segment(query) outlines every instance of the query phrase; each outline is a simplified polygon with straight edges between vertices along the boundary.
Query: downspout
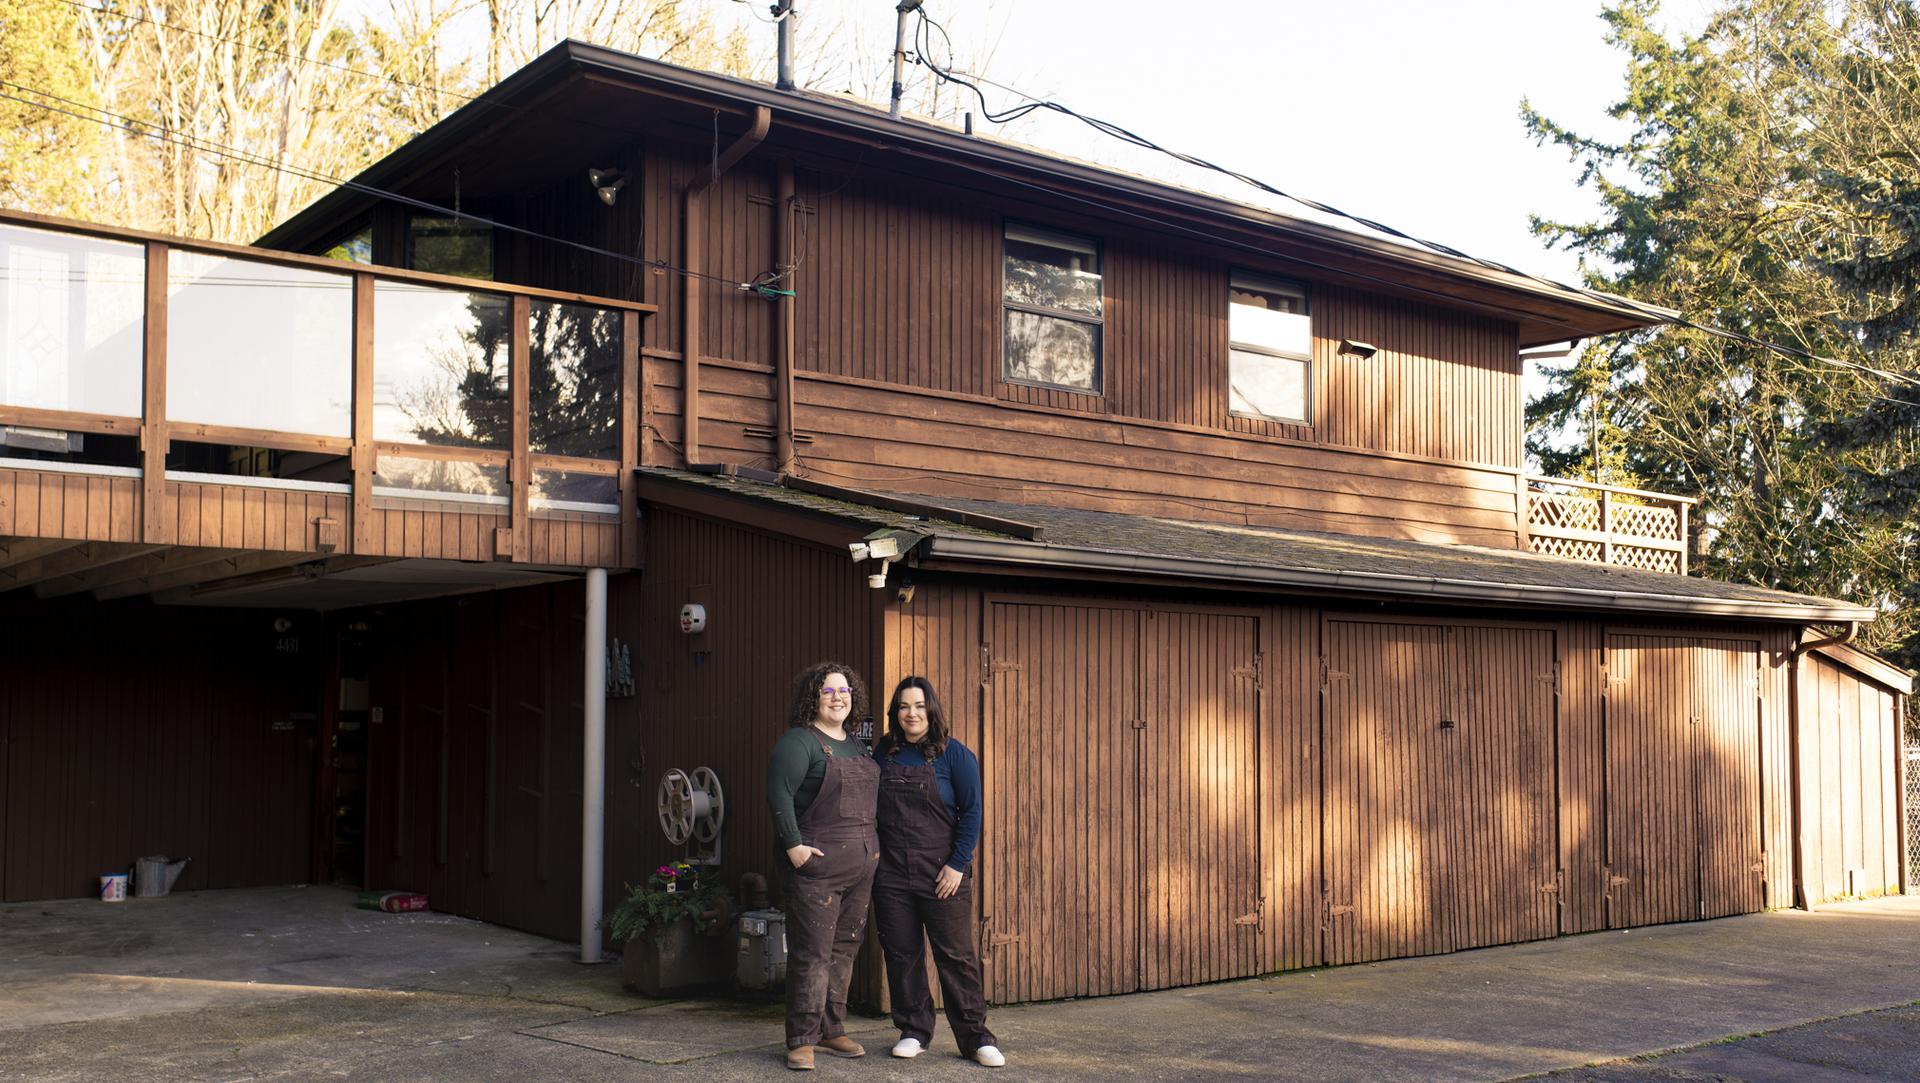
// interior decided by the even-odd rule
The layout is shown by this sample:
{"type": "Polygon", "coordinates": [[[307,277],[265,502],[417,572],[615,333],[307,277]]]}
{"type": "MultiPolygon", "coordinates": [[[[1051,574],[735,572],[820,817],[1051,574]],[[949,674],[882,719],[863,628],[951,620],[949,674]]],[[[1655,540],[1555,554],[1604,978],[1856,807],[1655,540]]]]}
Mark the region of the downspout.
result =
{"type": "Polygon", "coordinates": [[[771,112],[767,106],[755,106],[751,127],[710,163],[710,170],[690,181],[684,194],[683,221],[683,299],[682,318],[683,392],[683,453],[687,467],[700,462],[700,416],[699,412],[701,307],[705,193],[721,176],[762,141],[770,128],[771,112]]]}
{"type": "Polygon", "coordinates": [[[797,204],[794,165],[790,158],[777,161],[777,190],[775,204],[775,229],[778,270],[784,277],[785,293],[777,298],[775,313],[775,359],[773,387],[775,403],[775,471],[781,474],[792,474],[796,466],[793,402],[795,352],[795,254],[796,215],[800,212],[797,204]]]}

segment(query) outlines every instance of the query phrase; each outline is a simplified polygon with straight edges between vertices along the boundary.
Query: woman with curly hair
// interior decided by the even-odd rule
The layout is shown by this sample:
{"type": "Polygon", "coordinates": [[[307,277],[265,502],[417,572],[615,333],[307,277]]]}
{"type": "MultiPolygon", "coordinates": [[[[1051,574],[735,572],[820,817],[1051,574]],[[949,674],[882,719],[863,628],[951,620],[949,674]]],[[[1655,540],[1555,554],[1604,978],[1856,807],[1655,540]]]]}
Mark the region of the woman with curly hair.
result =
{"type": "Polygon", "coordinates": [[[777,837],[791,865],[786,871],[787,948],[786,1017],[787,1067],[798,1070],[812,1070],[816,1046],[840,1057],[859,1057],[866,1051],[845,1033],[846,1000],[853,964],[864,931],[871,888],[879,856],[874,822],[880,771],[858,738],[845,731],[848,719],[864,715],[867,693],[855,670],[839,663],[821,662],[797,675],[788,731],[776,742],[770,758],[766,791],[777,837]]]}
{"type": "Polygon", "coordinates": [[[932,684],[922,676],[908,676],[895,688],[888,709],[889,731],[875,743],[874,756],[881,768],[877,826],[883,854],[873,889],[875,918],[886,964],[894,1023],[902,1035],[892,1050],[894,1057],[915,1058],[931,1041],[935,1010],[923,960],[929,943],[942,989],[947,1019],[962,1056],[994,1068],[1006,1063],[987,1024],[982,973],[974,940],[974,915],[970,864],[982,829],[981,771],[975,754],[951,736],[945,712],[932,684]]]}

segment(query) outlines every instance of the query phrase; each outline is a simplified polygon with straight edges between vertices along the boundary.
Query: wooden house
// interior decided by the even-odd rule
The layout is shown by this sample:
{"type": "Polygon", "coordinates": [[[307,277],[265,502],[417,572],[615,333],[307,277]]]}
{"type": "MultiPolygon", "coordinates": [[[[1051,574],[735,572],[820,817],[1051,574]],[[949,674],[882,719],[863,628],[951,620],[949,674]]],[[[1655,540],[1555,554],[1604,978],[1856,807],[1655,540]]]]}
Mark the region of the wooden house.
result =
{"type": "Polygon", "coordinates": [[[979,866],[981,939],[995,1001],[1115,993],[1903,891],[1901,673],[1843,642],[1872,609],[1689,575],[1691,499],[1528,476],[1521,456],[1523,349],[1657,323],[1661,313],[814,94],[787,91],[565,43],[246,249],[0,214],[0,358],[0,748],[0,895],[12,899],[85,893],[95,874],[148,851],[197,856],[187,887],[339,878],[429,892],[438,908],[562,937],[674,851],[656,826],[655,789],[667,768],[713,767],[729,790],[721,875],[776,870],[759,780],[798,668],[831,657],[862,669],[876,701],[904,674],[931,677],[986,771],[987,816],[979,866]],[[879,539],[901,556],[856,561],[849,547],[879,539]],[[680,630],[687,603],[705,607],[704,631],[680,630]]]}

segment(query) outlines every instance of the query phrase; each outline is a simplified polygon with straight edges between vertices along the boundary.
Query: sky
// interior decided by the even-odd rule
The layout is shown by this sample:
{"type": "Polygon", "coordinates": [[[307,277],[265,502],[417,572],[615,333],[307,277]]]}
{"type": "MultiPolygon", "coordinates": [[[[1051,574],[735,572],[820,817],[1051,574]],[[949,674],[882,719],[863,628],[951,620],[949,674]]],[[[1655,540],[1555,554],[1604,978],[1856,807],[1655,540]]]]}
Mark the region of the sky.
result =
{"type": "MultiPolygon", "coordinates": [[[[1622,129],[1605,114],[1624,89],[1625,55],[1606,43],[1599,0],[1349,0],[1339,3],[1280,0],[1107,0],[927,0],[926,10],[953,33],[960,58],[993,80],[1123,126],[1161,143],[1259,178],[1274,186],[1542,276],[1575,282],[1579,268],[1570,253],[1549,250],[1529,231],[1529,213],[1575,221],[1592,217],[1597,206],[1563,150],[1533,145],[1518,116],[1522,99],[1576,132],[1615,136],[1622,129]]],[[[1046,116],[1001,132],[976,119],[976,130],[1304,216],[1311,212],[1232,181],[1117,142],[1065,117],[1046,116]]],[[[841,49],[852,43],[884,64],[894,26],[893,0],[800,0],[802,65],[827,26],[836,26],[841,49]]],[[[1660,16],[1669,32],[1696,32],[1705,22],[1710,0],[1669,0],[1660,16]]],[[[759,4],[708,0],[760,42],[775,34],[759,4]]],[[[1009,92],[988,88],[996,110],[1019,101],[1009,92]]]]}

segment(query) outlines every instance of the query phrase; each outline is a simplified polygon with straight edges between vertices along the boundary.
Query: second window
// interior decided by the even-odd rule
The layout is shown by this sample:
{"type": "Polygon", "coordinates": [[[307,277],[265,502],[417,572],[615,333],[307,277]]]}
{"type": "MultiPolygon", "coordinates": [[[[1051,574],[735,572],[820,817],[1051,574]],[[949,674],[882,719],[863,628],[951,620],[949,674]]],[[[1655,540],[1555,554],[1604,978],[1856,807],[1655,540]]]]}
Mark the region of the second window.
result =
{"type": "Polygon", "coordinates": [[[1009,223],[1005,231],[1003,277],[1004,326],[1003,377],[1008,381],[1041,385],[1094,394],[1100,394],[1103,317],[1103,291],[1098,243],[1088,238],[1009,223]]]}

